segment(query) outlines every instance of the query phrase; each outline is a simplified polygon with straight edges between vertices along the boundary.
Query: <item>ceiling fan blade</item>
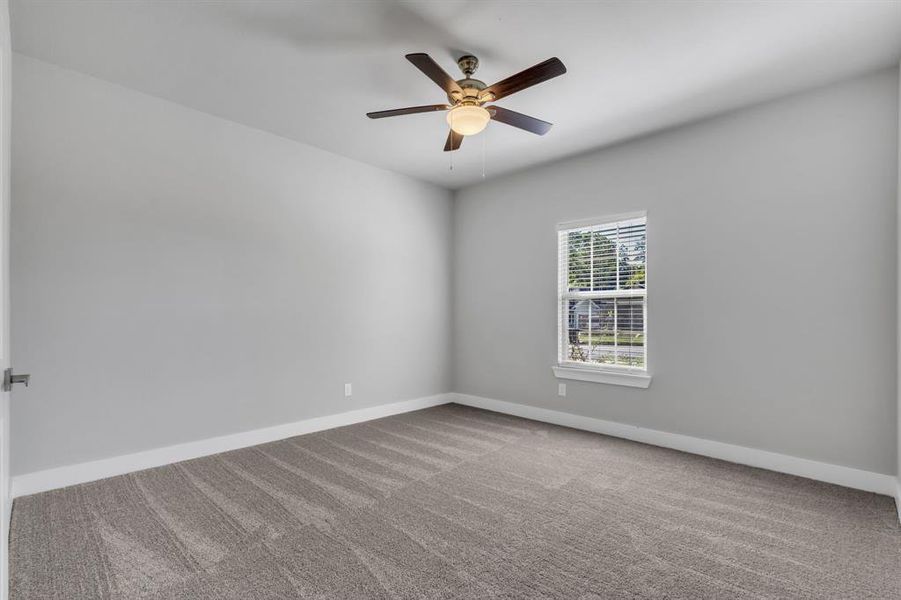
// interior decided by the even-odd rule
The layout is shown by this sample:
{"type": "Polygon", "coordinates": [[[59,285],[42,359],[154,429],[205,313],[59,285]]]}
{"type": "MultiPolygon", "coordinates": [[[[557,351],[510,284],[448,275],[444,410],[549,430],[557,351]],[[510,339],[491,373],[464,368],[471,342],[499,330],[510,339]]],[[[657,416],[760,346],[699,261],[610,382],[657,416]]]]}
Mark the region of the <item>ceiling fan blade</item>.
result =
{"type": "Polygon", "coordinates": [[[551,128],[553,124],[530,116],[497,106],[486,107],[493,120],[539,135],[545,135],[551,128]]]}
{"type": "Polygon", "coordinates": [[[450,107],[444,104],[439,104],[435,105],[430,105],[404,108],[371,112],[367,113],[368,118],[375,119],[420,113],[442,111],[449,109],[450,107]]]}
{"type": "Polygon", "coordinates": [[[455,151],[459,149],[462,143],[464,136],[455,132],[452,130],[450,130],[448,136],[444,149],[445,152],[450,151],[455,151]]]}
{"type": "Polygon", "coordinates": [[[454,92],[462,95],[462,90],[455,80],[434,61],[428,54],[422,53],[406,54],[407,59],[440,87],[449,95],[454,92]]]}
{"type": "Polygon", "coordinates": [[[487,87],[480,95],[481,99],[490,94],[494,97],[489,99],[497,100],[522,90],[566,73],[566,68],[558,58],[554,57],[487,87]]]}

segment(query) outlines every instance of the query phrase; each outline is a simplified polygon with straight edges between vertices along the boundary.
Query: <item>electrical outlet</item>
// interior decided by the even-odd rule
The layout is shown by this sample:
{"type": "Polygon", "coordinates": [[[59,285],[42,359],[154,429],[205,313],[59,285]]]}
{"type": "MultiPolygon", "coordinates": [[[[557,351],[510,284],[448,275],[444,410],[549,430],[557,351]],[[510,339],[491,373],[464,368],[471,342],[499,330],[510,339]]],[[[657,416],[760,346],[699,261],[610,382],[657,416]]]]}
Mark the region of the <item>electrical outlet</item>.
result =
{"type": "Polygon", "coordinates": [[[563,397],[567,396],[566,395],[566,384],[564,383],[559,383],[558,386],[558,396],[563,397]]]}
{"type": "Polygon", "coordinates": [[[352,395],[352,384],[350,383],[345,383],[344,386],[344,396],[347,397],[351,397],[352,395]]]}

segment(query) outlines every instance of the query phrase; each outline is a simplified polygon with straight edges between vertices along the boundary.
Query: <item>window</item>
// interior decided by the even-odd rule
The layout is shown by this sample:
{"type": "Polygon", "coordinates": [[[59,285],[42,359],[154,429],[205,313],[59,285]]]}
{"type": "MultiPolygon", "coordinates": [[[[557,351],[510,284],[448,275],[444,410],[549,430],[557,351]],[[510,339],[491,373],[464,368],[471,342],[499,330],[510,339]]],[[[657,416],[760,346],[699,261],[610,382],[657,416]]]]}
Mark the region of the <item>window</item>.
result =
{"type": "Polygon", "coordinates": [[[646,215],[641,213],[559,225],[558,231],[559,289],[558,295],[559,329],[557,376],[600,382],[647,387],[650,381],[647,372],[646,324],[647,320],[646,237],[646,215]]]}

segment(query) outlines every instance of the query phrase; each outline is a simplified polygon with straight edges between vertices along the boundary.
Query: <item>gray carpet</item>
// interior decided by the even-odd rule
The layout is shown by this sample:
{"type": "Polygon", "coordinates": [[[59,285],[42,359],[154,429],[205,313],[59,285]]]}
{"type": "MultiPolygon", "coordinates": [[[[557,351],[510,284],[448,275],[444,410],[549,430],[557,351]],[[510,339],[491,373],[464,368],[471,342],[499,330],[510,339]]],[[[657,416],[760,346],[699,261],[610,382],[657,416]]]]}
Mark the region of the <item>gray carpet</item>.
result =
{"type": "Polygon", "coordinates": [[[901,530],[890,498],[593,434],[553,426],[456,405],[447,405],[22,498],[15,501],[11,537],[11,600],[150,599],[218,600],[381,598],[553,598],[572,599],[665,598],[901,598],[901,530]]]}

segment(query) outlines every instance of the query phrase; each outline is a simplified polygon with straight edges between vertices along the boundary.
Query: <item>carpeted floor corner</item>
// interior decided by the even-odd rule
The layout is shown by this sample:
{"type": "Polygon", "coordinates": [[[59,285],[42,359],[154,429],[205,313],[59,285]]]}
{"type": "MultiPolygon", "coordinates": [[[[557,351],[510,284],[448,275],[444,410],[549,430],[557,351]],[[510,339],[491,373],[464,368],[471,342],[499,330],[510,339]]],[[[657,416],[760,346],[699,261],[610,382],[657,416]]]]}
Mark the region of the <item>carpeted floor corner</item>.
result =
{"type": "Polygon", "coordinates": [[[11,600],[153,599],[206,600],[436,598],[582,599],[655,598],[901,598],[901,532],[891,498],[457,405],[442,406],[16,499],[11,534],[11,600]]]}

